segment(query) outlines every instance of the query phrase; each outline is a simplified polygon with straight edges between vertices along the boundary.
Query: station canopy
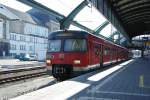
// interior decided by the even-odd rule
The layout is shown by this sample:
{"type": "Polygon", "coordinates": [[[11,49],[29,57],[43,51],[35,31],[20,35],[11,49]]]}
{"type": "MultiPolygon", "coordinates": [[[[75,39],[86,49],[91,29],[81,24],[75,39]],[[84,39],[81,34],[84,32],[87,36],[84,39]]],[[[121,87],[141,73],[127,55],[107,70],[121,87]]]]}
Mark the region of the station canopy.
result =
{"type": "MultiPolygon", "coordinates": [[[[108,21],[94,6],[90,3],[89,3],[78,12],[77,15],[75,15],[72,21],[75,22],[79,23],[80,24],[93,31],[93,32],[97,30],[101,25],[108,21]]],[[[67,18],[71,12],[72,12],[85,0],[66,0],[68,1],[64,0],[33,0],[36,2],[62,15],[67,18]]],[[[117,31],[115,27],[109,22],[109,24],[102,28],[100,32],[99,30],[99,34],[100,34],[106,37],[110,37],[109,36],[117,31]]],[[[69,29],[74,30],[85,30],[79,27],[75,26],[71,23],[71,26],[70,24],[69,29]]],[[[13,4],[15,4],[15,2],[18,2],[22,0],[15,1],[17,0],[11,0],[11,3],[13,3],[11,7],[16,7],[15,9],[20,10],[20,8],[16,9],[18,8],[13,4]]],[[[8,1],[6,0],[6,1],[10,3],[10,1],[8,0],[8,1]]],[[[21,5],[22,7],[24,6],[22,5],[21,5]]],[[[28,7],[27,9],[29,9],[28,7]]],[[[7,7],[7,4],[6,5],[7,7]]]]}
{"type": "MultiPolygon", "coordinates": [[[[100,25],[107,21],[107,19],[93,6],[91,5],[93,4],[89,4],[83,8],[74,18],[73,21],[77,22],[82,25],[92,30],[96,30],[100,25]]],[[[49,0],[34,0],[37,2],[57,12],[66,17],[75,9],[77,9],[75,8],[79,6],[78,5],[82,3],[85,0],[68,0],[66,3],[66,0],[51,0],[50,4],[49,2],[48,4],[49,0]]],[[[118,31],[110,24],[108,25],[101,30],[99,34],[100,34],[107,37],[115,31],[118,31]]],[[[79,27],[77,27],[71,24],[69,28],[69,29],[82,30],[84,30],[79,27]]]]}

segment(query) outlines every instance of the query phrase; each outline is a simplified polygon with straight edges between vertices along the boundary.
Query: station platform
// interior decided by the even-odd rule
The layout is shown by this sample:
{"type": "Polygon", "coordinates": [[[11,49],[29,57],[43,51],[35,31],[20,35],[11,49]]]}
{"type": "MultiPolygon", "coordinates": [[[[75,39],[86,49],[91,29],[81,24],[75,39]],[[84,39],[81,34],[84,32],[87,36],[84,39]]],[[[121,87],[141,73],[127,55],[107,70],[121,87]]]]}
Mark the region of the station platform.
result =
{"type": "Polygon", "coordinates": [[[11,99],[14,100],[65,100],[63,99],[72,100],[150,100],[150,57],[146,57],[148,58],[141,58],[129,60],[109,68],[105,69],[106,68],[93,72],[77,77],[73,79],[62,82],[56,84],[36,91],[11,99]]]}

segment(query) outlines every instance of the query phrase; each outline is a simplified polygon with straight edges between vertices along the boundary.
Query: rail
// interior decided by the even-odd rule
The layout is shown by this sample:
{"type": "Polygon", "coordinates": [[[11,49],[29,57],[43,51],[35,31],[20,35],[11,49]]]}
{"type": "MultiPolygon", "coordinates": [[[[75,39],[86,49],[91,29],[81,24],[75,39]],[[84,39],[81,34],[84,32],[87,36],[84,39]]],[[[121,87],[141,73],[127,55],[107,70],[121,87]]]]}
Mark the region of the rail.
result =
{"type": "Polygon", "coordinates": [[[47,75],[46,71],[46,67],[44,66],[41,66],[37,67],[32,67],[28,68],[30,67],[26,68],[14,69],[5,71],[1,71],[0,74],[0,84],[2,84],[15,81],[26,79],[34,77],[38,77],[43,75],[47,75]]]}

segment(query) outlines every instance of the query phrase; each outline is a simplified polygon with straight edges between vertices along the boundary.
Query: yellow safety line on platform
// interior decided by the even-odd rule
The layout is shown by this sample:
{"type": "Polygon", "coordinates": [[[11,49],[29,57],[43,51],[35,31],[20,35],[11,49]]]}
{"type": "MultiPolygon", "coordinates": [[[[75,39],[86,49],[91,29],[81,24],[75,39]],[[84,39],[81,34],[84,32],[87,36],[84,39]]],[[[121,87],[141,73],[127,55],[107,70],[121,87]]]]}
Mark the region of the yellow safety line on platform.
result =
{"type": "Polygon", "coordinates": [[[144,86],[144,76],[142,74],[139,79],[139,87],[143,88],[144,86]]]}

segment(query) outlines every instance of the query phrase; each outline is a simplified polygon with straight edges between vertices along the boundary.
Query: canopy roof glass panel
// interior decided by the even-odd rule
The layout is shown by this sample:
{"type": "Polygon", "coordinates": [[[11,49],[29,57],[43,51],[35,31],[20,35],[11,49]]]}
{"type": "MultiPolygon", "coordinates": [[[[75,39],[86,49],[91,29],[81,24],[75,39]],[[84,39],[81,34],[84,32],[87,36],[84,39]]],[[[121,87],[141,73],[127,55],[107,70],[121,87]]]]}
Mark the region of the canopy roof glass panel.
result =
{"type": "Polygon", "coordinates": [[[112,33],[118,32],[117,31],[117,29],[112,25],[111,29],[112,27],[112,33]]]}
{"type": "Polygon", "coordinates": [[[70,25],[69,30],[81,30],[79,31],[84,30],[80,28],[73,25],[70,25]]]}
{"type": "Polygon", "coordinates": [[[110,24],[107,25],[107,26],[103,28],[101,32],[98,34],[100,34],[106,37],[110,37],[109,36],[117,31],[115,27],[110,24]]]}
{"type": "Polygon", "coordinates": [[[91,7],[87,6],[83,8],[74,19],[74,21],[75,21],[88,28],[92,30],[94,30],[100,25],[106,21],[106,18],[95,8],[91,6],[89,6],[91,7]]]}
{"type": "Polygon", "coordinates": [[[68,16],[80,3],[84,0],[34,0],[37,2],[55,11],[65,16],[68,16]]]}

